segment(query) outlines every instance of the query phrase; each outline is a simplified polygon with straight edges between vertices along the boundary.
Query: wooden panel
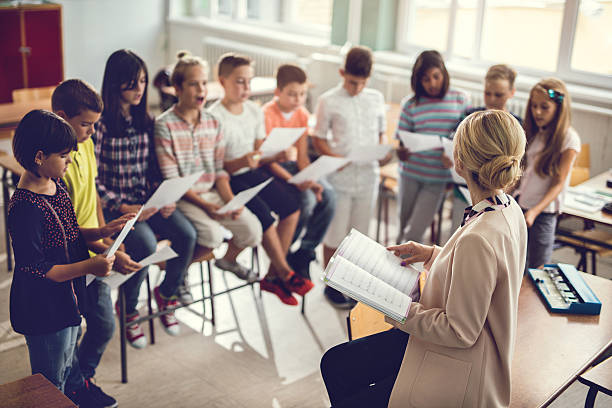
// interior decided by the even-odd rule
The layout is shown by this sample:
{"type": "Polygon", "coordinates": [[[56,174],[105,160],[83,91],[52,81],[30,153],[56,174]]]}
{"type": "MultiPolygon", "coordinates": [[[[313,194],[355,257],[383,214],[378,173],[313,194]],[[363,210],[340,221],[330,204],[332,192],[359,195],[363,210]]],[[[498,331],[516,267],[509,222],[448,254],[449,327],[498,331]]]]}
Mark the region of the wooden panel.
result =
{"type": "Polygon", "coordinates": [[[60,84],[63,79],[63,69],[61,35],[61,11],[58,6],[56,9],[34,10],[29,10],[24,12],[25,24],[25,37],[26,45],[32,49],[27,59],[28,87],[40,87],[60,84]]]}
{"type": "Polygon", "coordinates": [[[18,103],[24,103],[39,100],[50,100],[54,91],[57,86],[47,86],[49,87],[13,89],[12,96],[13,102],[18,103]]]}
{"type": "Polygon", "coordinates": [[[11,102],[11,90],[16,87],[23,87],[22,58],[19,49],[21,45],[20,30],[20,21],[19,10],[15,9],[6,9],[0,8],[0,79],[0,103],[11,102]]]}

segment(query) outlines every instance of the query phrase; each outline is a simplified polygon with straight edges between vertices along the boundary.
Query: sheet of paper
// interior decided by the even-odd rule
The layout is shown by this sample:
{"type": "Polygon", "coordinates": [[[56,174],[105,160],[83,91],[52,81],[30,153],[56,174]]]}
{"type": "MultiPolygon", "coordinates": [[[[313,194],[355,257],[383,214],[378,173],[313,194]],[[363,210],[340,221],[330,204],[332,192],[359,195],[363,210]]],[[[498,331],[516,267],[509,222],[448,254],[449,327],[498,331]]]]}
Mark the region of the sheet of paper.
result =
{"type": "MultiPolygon", "coordinates": [[[[178,255],[170,246],[164,246],[154,253],[138,262],[144,267],[177,257],[178,255]]],[[[122,284],[126,280],[133,276],[133,274],[126,275],[113,271],[112,271],[110,275],[104,278],[104,282],[113,290],[122,284]]],[[[89,273],[86,277],[86,285],[89,285],[95,278],[95,276],[89,273]]]]}
{"type": "Polygon", "coordinates": [[[242,207],[258,194],[261,190],[267,186],[273,179],[271,176],[270,178],[263,182],[258,185],[243,191],[235,195],[234,198],[227,203],[222,207],[215,212],[218,214],[222,214],[233,211],[237,210],[242,207]]]}
{"type": "Polygon", "coordinates": [[[443,150],[445,155],[449,157],[451,161],[453,161],[454,164],[454,158],[453,151],[454,147],[453,140],[443,137],[441,139],[443,150]]]}
{"type": "Polygon", "coordinates": [[[107,258],[113,256],[133,226],[137,221],[139,217],[143,210],[144,206],[138,211],[135,217],[128,221],[126,223],[124,227],[120,233],[111,246],[106,250],[105,254],[107,258]]]}
{"type": "Polygon", "coordinates": [[[204,170],[185,177],[180,177],[164,180],[143,207],[144,209],[153,208],[159,209],[167,205],[174,203],[180,199],[193,185],[204,173],[204,170]]]}
{"type": "Polygon", "coordinates": [[[437,149],[443,148],[442,142],[440,136],[433,135],[421,134],[399,130],[398,132],[400,139],[405,147],[410,151],[414,152],[437,149]]]}
{"type": "Polygon", "coordinates": [[[351,149],[351,150],[347,157],[349,159],[353,162],[370,162],[380,160],[382,159],[392,150],[392,145],[378,144],[377,145],[363,146],[358,147],[351,149]]]}
{"type": "Polygon", "coordinates": [[[306,181],[315,181],[335,171],[341,167],[349,163],[351,159],[324,155],[321,156],[301,171],[289,179],[288,182],[294,184],[300,184],[306,181]]]}
{"type": "Polygon", "coordinates": [[[262,158],[267,158],[287,149],[291,146],[303,135],[307,128],[303,127],[301,128],[273,128],[260,147],[260,150],[262,154],[262,158]]]}

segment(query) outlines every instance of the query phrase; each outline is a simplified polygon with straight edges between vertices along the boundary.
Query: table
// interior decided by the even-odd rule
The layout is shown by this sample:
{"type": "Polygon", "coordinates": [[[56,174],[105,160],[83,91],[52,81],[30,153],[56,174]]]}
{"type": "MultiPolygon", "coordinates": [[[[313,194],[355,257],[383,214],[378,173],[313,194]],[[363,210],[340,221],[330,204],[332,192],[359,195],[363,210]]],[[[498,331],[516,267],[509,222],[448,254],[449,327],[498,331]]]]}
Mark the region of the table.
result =
{"type": "Polygon", "coordinates": [[[578,378],[580,382],[590,387],[585,403],[585,407],[593,408],[597,393],[600,391],[608,395],[612,396],[612,357],[608,357],[607,359],[584,373],[578,378]]]}
{"type": "Polygon", "coordinates": [[[512,364],[512,388],[511,407],[546,407],[555,399],[595,361],[608,347],[612,346],[612,281],[596,276],[580,273],[602,303],[601,315],[595,316],[549,313],[534,286],[527,277],[523,278],[519,299],[518,323],[514,357],[512,364]]]}
{"type": "Polygon", "coordinates": [[[56,387],[41,374],[35,374],[7,384],[0,385],[0,403],[3,408],[72,408],[77,406],[69,399],[56,387]]]}
{"type": "Polygon", "coordinates": [[[0,129],[11,129],[15,128],[24,115],[30,111],[36,109],[42,109],[51,110],[51,98],[47,99],[42,99],[25,102],[11,103],[0,104],[0,129]]]}
{"type": "MultiPolygon", "coordinates": [[[[591,213],[563,206],[561,211],[565,214],[581,218],[587,220],[607,225],[612,225],[612,214],[607,214],[602,211],[591,213]]],[[[612,179],[612,172],[606,171],[576,186],[577,187],[585,187],[606,193],[612,195],[612,188],[606,187],[606,181],[608,178],[612,179]]]]}

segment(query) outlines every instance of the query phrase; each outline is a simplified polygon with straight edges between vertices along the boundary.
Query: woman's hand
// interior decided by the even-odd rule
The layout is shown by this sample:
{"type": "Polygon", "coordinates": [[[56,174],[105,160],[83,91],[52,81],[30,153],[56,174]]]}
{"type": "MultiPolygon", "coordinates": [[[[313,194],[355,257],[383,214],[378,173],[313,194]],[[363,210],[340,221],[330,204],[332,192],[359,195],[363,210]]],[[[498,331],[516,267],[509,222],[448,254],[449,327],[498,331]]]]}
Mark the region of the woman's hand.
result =
{"type": "Polygon", "coordinates": [[[407,243],[399,245],[387,247],[387,250],[392,251],[397,256],[404,258],[402,265],[403,266],[414,263],[420,262],[427,263],[432,257],[434,250],[433,246],[424,245],[413,241],[408,241],[407,243]]]}

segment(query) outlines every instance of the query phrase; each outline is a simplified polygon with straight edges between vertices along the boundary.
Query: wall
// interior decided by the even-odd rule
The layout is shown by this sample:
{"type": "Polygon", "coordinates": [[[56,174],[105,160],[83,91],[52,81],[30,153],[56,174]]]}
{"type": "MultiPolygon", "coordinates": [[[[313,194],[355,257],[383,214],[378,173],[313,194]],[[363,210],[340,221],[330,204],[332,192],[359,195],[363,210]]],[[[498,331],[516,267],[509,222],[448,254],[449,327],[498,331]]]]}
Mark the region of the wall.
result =
{"type": "MultiPolygon", "coordinates": [[[[55,2],[62,4],[63,12],[62,22],[63,26],[64,78],[81,78],[92,84],[96,89],[100,89],[106,60],[113,51],[123,48],[128,48],[134,51],[146,62],[150,78],[164,64],[165,56],[164,50],[165,38],[165,0],[107,0],[103,1],[89,0],[59,0],[55,2]]],[[[156,92],[149,92],[151,102],[155,103],[157,99],[156,92]]]]}

